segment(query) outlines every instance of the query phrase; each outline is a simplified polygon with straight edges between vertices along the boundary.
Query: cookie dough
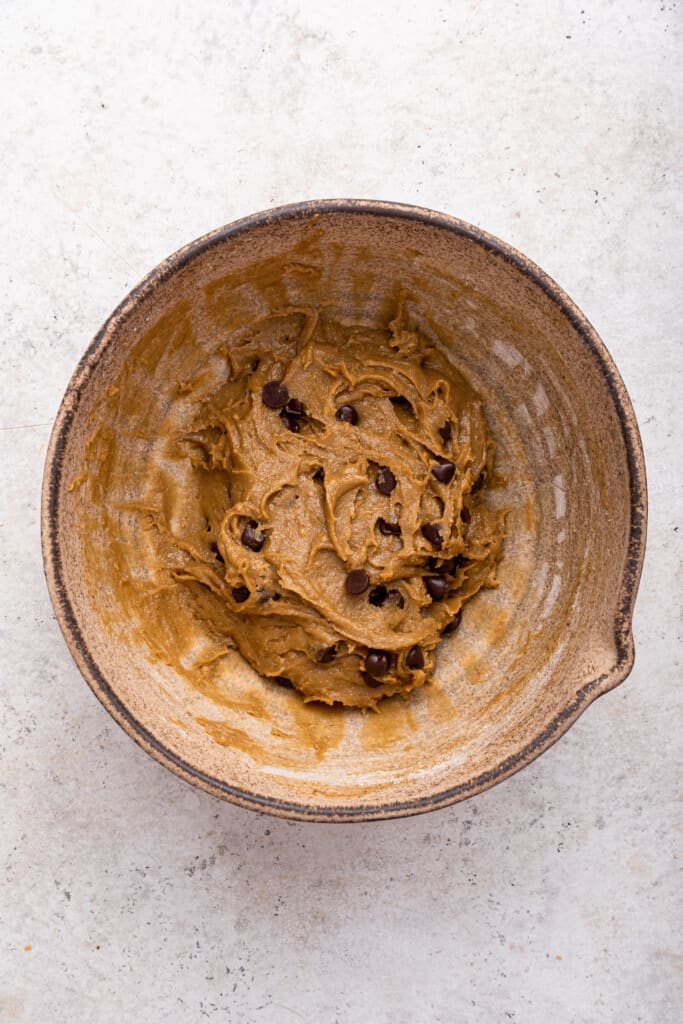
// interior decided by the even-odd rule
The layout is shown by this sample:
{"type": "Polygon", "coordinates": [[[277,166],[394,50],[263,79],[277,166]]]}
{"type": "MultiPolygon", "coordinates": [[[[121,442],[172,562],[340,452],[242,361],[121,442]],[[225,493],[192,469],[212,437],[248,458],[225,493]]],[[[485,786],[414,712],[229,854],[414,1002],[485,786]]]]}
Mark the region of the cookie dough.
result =
{"type": "MultiPolygon", "coordinates": [[[[228,381],[198,408],[192,431],[176,439],[178,458],[190,462],[196,515],[182,518],[166,538],[173,550],[172,581],[193,595],[212,595],[212,629],[222,629],[259,673],[300,691],[304,699],[374,708],[381,697],[410,691],[430,679],[440,638],[458,627],[463,604],[482,587],[493,586],[503,538],[503,514],[486,506],[485,497],[493,467],[494,449],[478,396],[437,346],[396,319],[384,330],[340,324],[314,309],[286,309],[269,317],[266,327],[227,349],[228,381]]],[[[198,615],[207,603],[197,600],[198,615]]]]}

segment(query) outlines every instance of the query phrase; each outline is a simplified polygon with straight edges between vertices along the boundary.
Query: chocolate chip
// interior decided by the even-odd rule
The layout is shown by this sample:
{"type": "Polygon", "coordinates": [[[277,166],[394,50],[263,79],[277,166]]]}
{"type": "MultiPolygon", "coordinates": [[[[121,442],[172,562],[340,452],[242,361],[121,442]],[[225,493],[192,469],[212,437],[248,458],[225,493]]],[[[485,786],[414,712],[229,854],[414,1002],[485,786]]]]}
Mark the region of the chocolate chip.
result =
{"type": "Polygon", "coordinates": [[[356,410],[351,404],[344,404],[338,408],[335,415],[337,420],[348,423],[352,425],[357,425],[359,418],[356,410]]]}
{"type": "Polygon", "coordinates": [[[471,513],[469,509],[464,505],[460,513],[462,521],[465,523],[469,523],[471,519],[471,513]]]}
{"type": "Polygon", "coordinates": [[[240,604],[246,601],[250,596],[250,592],[248,588],[244,586],[240,586],[232,588],[232,596],[236,603],[240,604]]]}
{"type": "Polygon", "coordinates": [[[290,398],[280,415],[281,419],[287,428],[294,434],[298,434],[301,429],[301,425],[300,421],[305,417],[306,413],[303,402],[296,398],[290,398]]]}
{"type": "Polygon", "coordinates": [[[365,661],[365,672],[371,677],[375,677],[384,675],[388,672],[390,665],[390,658],[387,652],[379,650],[370,650],[366,656],[365,661]]]}
{"type": "Polygon", "coordinates": [[[299,433],[301,428],[300,418],[297,416],[293,416],[289,414],[283,409],[280,413],[280,417],[285,427],[293,433],[299,433]]]}
{"type": "Polygon", "coordinates": [[[443,543],[443,539],[440,528],[438,524],[426,524],[420,528],[423,535],[432,545],[438,549],[442,547],[443,543]]]}
{"type": "Polygon", "coordinates": [[[252,520],[244,529],[241,535],[241,543],[250,550],[257,552],[261,550],[265,541],[265,536],[256,531],[257,523],[252,520]]]}
{"type": "Polygon", "coordinates": [[[440,564],[430,566],[430,567],[438,570],[443,573],[453,574],[462,563],[462,559],[461,556],[457,556],[441,561],[440,564]]]}
{"type": "Polygon", "coordinates": [[[462,610],[459,610],[453,619],[444,627],[442,631],[442,635],[447,635],[453,632],[457,629],[460,624],[462,616],[462,610]]]}
{"type": "Polygon", "coordinates": [[[320,650],[317,655],[317,661],[321,664],[327,664],[334,660],[336,656],[336,645],[327,647],[320,650]]]}
{"type": "Polygon", "coordinates": [[[402,594],[398,589],[393,588],[388,591],[387,595],[387,599],[390,603],[394,603],[400,609],[404,608],[405,604],[404,598],[402,594]]]}
{"type": "Polygon", "coordinates": [[[401,528],[400,524],[388,521],[381,517],[377,519],[376,525],[381,534],[389,536],[401,536],[401,528]]]}
{"type": "Polygon", "coordinates": [[[378,472],[376,478],[376,486],[378,491],[385,495],[389,495],[394,489],[396,485],[396,479],[392,471],[387,467],[381,467],[378,472]]]}
{"type": "Polygon", "coordinates": [[[346,578],[345,585],[346,592],[352,595],[359,595],[365,592],[369,585],[369,576],[363,569],[356,569],[349,572],[346,578]]]}
{"type": "Polygon", "coordinates": [[[445,446],[452,438],[452,425],[450,420],[447,420],[442,427],[438,431],[445,446]]]}
{"type": "Polygon", "coordinates": [[[379,584],[370,591],[368,598],[370,604],[377,607],[381,607],[387,599],[388,593],[386,586],[379,584]]]}
{"type": "Polygon", "coordinates": [[[474,494],[478,492],[481,489],[485,482],[486,476],[485,472],[482,472],[474,483],[471,489],[471,493],[474,494]]]}
{"type": "Polygon", "coordinates": [[[295,417],[302,417],[306,415],[304,404],[299,400],[295,398],[291,398],[284,408],[284,412],[295,417]]]}
{"type": "Polygon", "coordinates": [[[416,645],[410,649],[406,657],[406,664],[409,669],[422,669],[424,666],[424,655],[421,648],[416,645]]]}
{"type": "Polygon", "coordinates": [[[431,555],[427,560],[427,567],[435,573],[453,573],[463,561],[462,556],[457,556],[447,559],[440,559],[431,555]]]}
{"type": "Polygon", "coordinates": [[[455,465],[452,461],[444,460],[432,468],[432,475],[440,482],[444,484],[450,483],[453,478],[455,471],[455,465]]]}
{"type": "Polygon", "coordinates": [[[275,409],[281,409],[289,402],[289,390],[282,382],[277,380],[269,382],[262,387],[262,401],[268,408],[275,409]]]}
{"type": "Polygon", "coordinates": [[[364,681],[367,685],[374,688],[379,687],[383,685],[382,681],[375,679],[366,672],[362,671],[361,670],[360,674],[364,681]]]}
{"type": "Polygon", "coordinates": [[[422,577],[428,593],[435,601],[443,599],[447,595],[449,583],[445,576],[434,576],[422,577]]]}

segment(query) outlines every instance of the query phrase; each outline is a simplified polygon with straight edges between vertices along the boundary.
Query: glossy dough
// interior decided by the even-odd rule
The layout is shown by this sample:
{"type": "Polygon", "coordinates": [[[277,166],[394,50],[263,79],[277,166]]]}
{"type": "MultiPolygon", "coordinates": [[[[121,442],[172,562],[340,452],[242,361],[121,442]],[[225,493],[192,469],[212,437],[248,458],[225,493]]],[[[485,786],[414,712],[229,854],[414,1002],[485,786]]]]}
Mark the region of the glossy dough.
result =
{"type": "MultiPolygon", "coordinates": [[[[250,664],[264,675],[291,682],[307,699],[370,708],[383,696],[408,692],[429,679],[441,633],[457,621],[462,604],[483,586],[495,585],[495,566],[502,549],[503,513],[487,509],[484,498],[495,454],[478,397],[441,351],[417,333],[403,328],[400,315],[384,330],[340,325],[312,309],[287,309],[267,318],[227,351],[227,382],[197,408],[193,430],[176,439],[177,457],[191,464],[192,485],[174,493],[175,508],[158,536],[159,559],[171,565],[174,585],[185,588],[197,615],[206,617],[209,608],[212,629],[230,637],[250,664]],[[281,381],[294,404],[282,410],[265,404],[263,386],[281,381]],[[345,581],[352,570],[366,571],[370,585],[360,594],[349,593],[345,581]],[[356,411],[357,422],[344,421],[336,413],[346,404],[356,411]]],[[[264,392],[269,402],[278,401],[277,388],[264,392]]]]}

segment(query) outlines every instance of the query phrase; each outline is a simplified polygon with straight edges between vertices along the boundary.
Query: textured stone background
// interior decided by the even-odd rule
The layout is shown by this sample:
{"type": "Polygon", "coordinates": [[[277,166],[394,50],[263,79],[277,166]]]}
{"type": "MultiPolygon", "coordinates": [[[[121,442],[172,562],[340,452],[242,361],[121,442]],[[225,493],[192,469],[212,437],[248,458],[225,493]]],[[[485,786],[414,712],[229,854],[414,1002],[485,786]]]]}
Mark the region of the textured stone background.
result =
{"type": "Polygon", "coordinates": [[[681,881],[675,870],[681,823],[680,512],[681,299],[682,23],[678,4],[653,0],[509,2],[153,2],[0,2],[1,355],[2,723],[0,1020],[29,1024],[226,1021],[230,1024],[446,1024],[468,1022],[667,1024],[681,1019],[681,881]],[[569,734],[530,768],[476,800],[424,817],[378,824],[335,826],[289,823],[233,808],[192,790],[148,758],[113,724],[80,679],[55,624],[42,576],[38,519],[39,488],[49,428],[72,369],[99,324],[133,284],[165,255],[206,230],[272,204],[327,195],[399,199],[451,212],[493,231],[531,256],[562,284],[597,326],[623,373],[641,424],[648,463],[651,503],[649,552],[636,614],[637,666],[627,683],[592,706],[569,734]]]}

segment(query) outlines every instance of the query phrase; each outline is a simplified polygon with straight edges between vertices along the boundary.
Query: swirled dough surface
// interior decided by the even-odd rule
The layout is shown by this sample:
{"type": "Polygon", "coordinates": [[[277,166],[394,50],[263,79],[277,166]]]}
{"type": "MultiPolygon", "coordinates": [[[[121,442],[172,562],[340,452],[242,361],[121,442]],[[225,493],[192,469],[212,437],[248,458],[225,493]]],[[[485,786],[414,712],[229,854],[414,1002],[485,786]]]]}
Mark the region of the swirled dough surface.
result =
{"type": "Polygon", "coordinates": [[[486,506],[485,497],[495,452],[478,396],[441,351],[418,332],[405,329],[398,318],[383,330],[341,325],[310,309],[285,309],[226,351],[229,370],[224,386],[198,401],[192,428],[174,441],[175,455],[192,475],[192,486],[174,489],[164,530],[159,533],[158,558],[171,568],[172,585],[186,589],[200,617],[210,605],[211,630],[223,632],[261,674],[295,686],[309,700],[373,708],[381,697],[411,690],[429,680],[441,634],[457,627],[461,605],[481,588],[493,585],[503,537],[503,515],[486,506]]]}

